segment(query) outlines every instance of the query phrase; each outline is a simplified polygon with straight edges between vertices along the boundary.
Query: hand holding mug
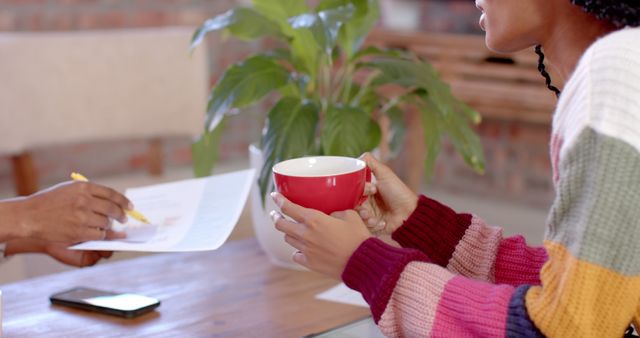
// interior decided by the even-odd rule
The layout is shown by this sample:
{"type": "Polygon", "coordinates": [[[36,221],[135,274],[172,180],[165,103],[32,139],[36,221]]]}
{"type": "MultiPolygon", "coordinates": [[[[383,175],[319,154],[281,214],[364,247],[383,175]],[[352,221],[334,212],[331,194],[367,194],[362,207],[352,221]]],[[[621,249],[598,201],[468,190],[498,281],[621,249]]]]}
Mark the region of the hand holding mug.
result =
{"type": "Polygon", "coordinates": [[[271,195],[275,202],[280,208],[282,212],[272,211],[271,216],[277,230],[285,233],[285,241],[297,250],[292,257],[293,261],[311,270],[339,279],[349,259],[358,247],[371,236],[369,232],[356,212],[352,210],[334,212],[330,216],[317,210],[305,208],[290,201],[280,194],[274,192],[271,195]],[[289,216],[292,221],[285,218],[282,214],[289,216]]]}
{"type": "Polygon", "coordinates": [[[391,234],[410,216],[417,206],[418,200],[417,194],[404,184],[396,174],[388,167],[377,160],[370,154],[366,152],[361,158],[371,170],[377,182],[366,190],[369,194],[369,201],[356,208],[364,222],[371,231],[378,234],[391,234]]]}

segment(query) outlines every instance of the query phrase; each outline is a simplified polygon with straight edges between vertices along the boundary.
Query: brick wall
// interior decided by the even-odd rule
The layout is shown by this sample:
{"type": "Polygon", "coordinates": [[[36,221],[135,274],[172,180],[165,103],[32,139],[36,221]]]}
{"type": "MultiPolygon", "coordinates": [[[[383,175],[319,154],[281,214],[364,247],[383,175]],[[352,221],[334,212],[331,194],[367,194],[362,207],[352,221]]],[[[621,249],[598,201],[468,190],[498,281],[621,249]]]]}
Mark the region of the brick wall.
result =
{"type": "MultiPolygon", "coordinates": [[[[472,172],[453,151],[450,146],[446,146],[437,165],[434,187],[544,206],[549,204],[553,195],[548,154],[549,126],[487,119],[479,128],[487,156],[487,173],[481,177],[472,172]]],[[[60,0],[0,0],[0,31],[103,29],[173,25],[197,26],[207,18],[224,11],[242,0],[60,0]]],[[[46,185],[65,179],[71,170],[81,170],[93,177],[123,173],[133,170],[145,171],[147,143],[139,140],[124,140],[120,142],[85,144],[35,150],[35,160],[41,174],[41,184],[46,185]]],[[[464,33],[478,33],[477,24],[478,14],[472,1],[437,1],[420,1],[421,10],[420,29],[464,33]]],[[[223,142],[221,159],[245,159],[247,145],[258,140],[264,114],[258,110],[231,118],[223,142]]],[[[213,82],[225,66],[256,50],[260,46],[228,40],[222,49],[212,48],[211,77],[213,82]]],[[[184,166],[190,163],[190,139],[166,139],[166,166],[184,166]]],[[[0,189],[11,188],[9,159],[0,157],[0,189]]],[[[394,163],[398,172],[403,173],[407,162],[401,160],[394,163]]]]}
{"type": "MultiPolygon", "coordinates": [[[[190,26],[195,28],[208,18],[221,13],[236,5],[239,0],[54,0],[0,0],[0,31],[58,31],[168,26],[190,26]]],[[[108,176],[137,170],[146,171],[147,155],[147,143],[143,140],[125,140],[118,142],[96,142],[84,144],[35,149],[33,153],[43,187],[67,179],[70,170],[80,170],[92,177],[108,176]]],[[[222,159],[235,159],[247,157],[246,150],[249,144],[258,140],[262,118],[259,113],[250,113],[230,120],[223,142],[222,159]]],[[[215,81],[225,67],[259,48],[258,44],[250,44],[229,40],[224,43],[224,49],[217,48],[220,44],[220,38],[213,37],[210,52],[211,83],[215,81]]],[[[185,166],[191,163],[190,140],[181,138],[164,139],[166,167],[185,166]]],[[[0,156],[0,190],[12,190],[10,158],[0,156]]]]}

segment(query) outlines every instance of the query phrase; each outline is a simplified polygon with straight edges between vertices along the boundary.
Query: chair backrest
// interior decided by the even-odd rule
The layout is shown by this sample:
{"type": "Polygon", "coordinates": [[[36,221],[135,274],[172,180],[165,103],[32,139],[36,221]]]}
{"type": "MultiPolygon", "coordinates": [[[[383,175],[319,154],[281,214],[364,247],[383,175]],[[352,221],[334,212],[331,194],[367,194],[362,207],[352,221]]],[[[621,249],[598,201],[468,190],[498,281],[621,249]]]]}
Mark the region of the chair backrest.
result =
{"type": "Polygon", "coordinates": [[[165,28],[33,33],[12,32],[0,33],[0,154],[16,154],[41,146],[82,142],[197,134],[203,127],[209,74],[205,48],[200,48],[190,57],[188,48],[193,28],[171,27],[165,28]]]}

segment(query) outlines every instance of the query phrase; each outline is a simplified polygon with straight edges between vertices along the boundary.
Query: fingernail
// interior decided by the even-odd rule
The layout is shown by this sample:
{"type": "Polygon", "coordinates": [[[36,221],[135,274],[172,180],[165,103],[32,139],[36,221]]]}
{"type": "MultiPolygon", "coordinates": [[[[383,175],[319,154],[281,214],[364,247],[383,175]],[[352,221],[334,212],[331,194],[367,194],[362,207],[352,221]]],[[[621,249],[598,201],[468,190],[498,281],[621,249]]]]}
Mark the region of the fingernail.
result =
{"type": "Polygon", "coordinates": [[[275,223],[279,220],[281,216],[280,213],[274,210],[273,209],[270,213],[270,216],[273,222],[274,223],[275,223]]]}
{"type": "Polygon", "coordinates": [[[127,207],[129,211],[130,210],[134,210],[134,206],[133,203],[129,202],[127,207]]]}
{"type": "Polygon", "coordinates": [[[305,261],[305,257],[306,258],[302,252],[298,250],[292,254],[292,260],[297,263],[303,265],[304,265],[305,261]]]}
{"type": "Polygon", "coordinates": [[[126,224],[128,222],[128,218],[127,216],[123,216],[120,220],[119,218],[119,222],[122,224],[126,224]]]}
{"type": "Polygon", "coordinates": [[[378,229],[381,230],[385,228],[386,224],[386,222],[384,221],[380,221],[378,224],[378,229]]]}
{"type": "Polygon", "coordinates": [[[282,207],[283,201],[281,195],[277,192],[272,192],[270,195],[278,207],[282,207]]]}

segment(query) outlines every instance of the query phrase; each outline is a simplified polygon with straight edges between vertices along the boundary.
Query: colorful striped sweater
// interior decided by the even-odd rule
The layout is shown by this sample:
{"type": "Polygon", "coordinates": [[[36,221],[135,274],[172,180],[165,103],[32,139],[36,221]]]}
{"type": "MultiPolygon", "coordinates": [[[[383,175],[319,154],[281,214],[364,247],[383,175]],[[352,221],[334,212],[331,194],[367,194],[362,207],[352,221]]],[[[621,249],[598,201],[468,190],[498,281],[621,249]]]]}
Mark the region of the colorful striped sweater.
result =
{"type": "Polygon", "coordinates": [[[366,240],[350,258],[341,278],[348,286],[362,293],[382,331],[390,337],[622,337],[629,323],[640,323],[640,31],[635,28],[615,32],[595,42],[584,54],[563,92],[554,116],[551,146],[551,156],[556,197],[548,218],[544,247],[529,247],[522,236],[503,238],[500,228],[490,226],[474,215],[460,214],[429,198],[421,197],[417,209],[392,236],[403,248],[392,247],[377,239],[366,240]]]}

